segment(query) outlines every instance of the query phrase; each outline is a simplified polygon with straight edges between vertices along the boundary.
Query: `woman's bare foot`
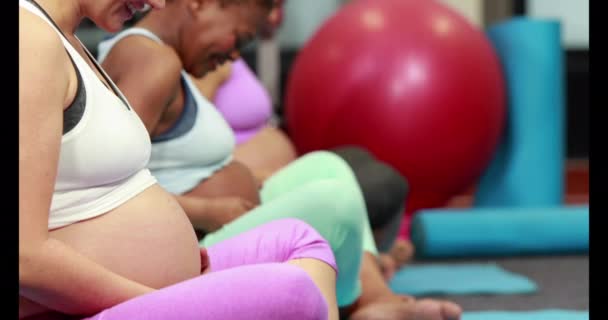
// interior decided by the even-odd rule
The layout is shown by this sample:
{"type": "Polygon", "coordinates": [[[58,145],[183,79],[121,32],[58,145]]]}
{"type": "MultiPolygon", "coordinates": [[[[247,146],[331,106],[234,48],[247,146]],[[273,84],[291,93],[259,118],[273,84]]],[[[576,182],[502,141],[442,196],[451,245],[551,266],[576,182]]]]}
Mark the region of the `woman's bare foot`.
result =
{"type": "Polygon", "coordinates": [[[383,278],[375,256],[368,252],[363,253],[360,275],[362,290],[361,294],[355,303],[341,310],[342,316],[348,319],[359,320],[459,320],[462,312],[461,308],[454,303],[428,299],[417,300],[410,296],[398,295],[392,292],[383,278]]]}
{"type": "Polygon", "coordinates": [[[402,267],[406,264],[411,261],[414,255],[415,251],[414,245],[411,241],[404,239],[397,239],[393,245],[389,253],[394,260],[396,264],[396,268],[398,269],[402,267]]]}
{"type": "Polygon", "coordinates": [[[417,300],[411,297],[407,296],[392,295],[392,296],[381,297],[371,303],[357,309],[349,318],[349,320],[459,320],[463,310],[457,305],[451,302],[428,299],[417,300]]]}

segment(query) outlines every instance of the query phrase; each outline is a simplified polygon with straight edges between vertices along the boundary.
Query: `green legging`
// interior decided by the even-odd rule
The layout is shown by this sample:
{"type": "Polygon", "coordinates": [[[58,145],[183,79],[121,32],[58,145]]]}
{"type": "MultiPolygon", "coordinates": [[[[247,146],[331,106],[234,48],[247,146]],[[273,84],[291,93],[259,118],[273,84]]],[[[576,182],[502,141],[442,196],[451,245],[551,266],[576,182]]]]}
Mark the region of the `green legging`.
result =
{"type": "Polygon", "coordinates": [[[301,219],[316,229],[330,244],[334,253],[339,271],[337,277],[337,300],[340,307],[351,305],[361,294],[359,275],[363,251],[377,255],[377,251],[368,219],[364,199],[353,172],[347,163],[340,157],[330,152],[318,151],[303,156],[282,169],[265,181],[261,193],[261,205],[213,233],[207,234],[200,244],[207,247],[251,229],[266,222],[287,217],[301,219]]]}

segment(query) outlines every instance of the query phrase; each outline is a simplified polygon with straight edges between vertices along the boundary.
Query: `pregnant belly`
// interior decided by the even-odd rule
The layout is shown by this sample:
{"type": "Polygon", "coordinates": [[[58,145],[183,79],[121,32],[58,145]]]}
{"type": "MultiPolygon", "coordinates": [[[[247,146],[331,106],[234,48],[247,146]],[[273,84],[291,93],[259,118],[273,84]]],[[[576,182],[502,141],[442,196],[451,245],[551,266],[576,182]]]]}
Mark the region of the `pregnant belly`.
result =
{"type": "MultiPolygon", "coordinates": [[[[50,232],[50,237],[60,240],[94,261],[120,275],[154,288],[160,288],[195,277],[200,274],[201,262],[197,239],[193,228],[184,212],[172,196],[157,185],[153,185],[129,201],[107,213],[92,219],[73,224],[50,232]]],[[[38,313],[41,307],[22,299],[20,303],[20,314],[38,313]]]]}

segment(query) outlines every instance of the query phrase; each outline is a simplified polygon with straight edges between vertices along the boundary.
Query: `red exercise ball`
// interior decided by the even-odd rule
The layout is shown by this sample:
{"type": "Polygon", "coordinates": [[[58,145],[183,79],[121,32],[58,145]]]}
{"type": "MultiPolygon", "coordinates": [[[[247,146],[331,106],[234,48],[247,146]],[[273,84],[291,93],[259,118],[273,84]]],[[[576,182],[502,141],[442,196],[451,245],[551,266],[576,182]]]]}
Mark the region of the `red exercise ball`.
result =
{"type": "Polygon", "coordinates": [[[299,153],[345,145],[357,145],[365,147],[380,159],[394,166],[408,179],[411,189],[407,203],[408,211],[444,205],[452,196],[465,190],[479,178],[490,161],[497,146],[506,116],[505,85],[499,59],[484,33],[450,8],[434,0],[357,0],[344,6],[325,22],[302,49],[296,58],[288,80],[285,105],[287,129],[299,153]]]}

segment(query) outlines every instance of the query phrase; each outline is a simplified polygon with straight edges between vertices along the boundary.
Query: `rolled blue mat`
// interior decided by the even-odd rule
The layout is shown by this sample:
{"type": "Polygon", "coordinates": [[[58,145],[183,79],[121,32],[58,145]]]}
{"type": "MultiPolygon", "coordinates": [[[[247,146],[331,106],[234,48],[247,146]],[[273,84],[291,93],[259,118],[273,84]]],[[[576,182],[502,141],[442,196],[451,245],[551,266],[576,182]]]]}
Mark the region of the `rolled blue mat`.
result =
{"type": "Polygon", "coordinates": [[[542,255],[547,254],[580,253],[588,252],[589,244],[589,206],[565,206],[560,207],[498,208],[444,209],[422,210],[414,216],[411,226],[411,238],[416,250],[417,256],[430,258],[449,257],[517,256],[535,254],[542,255]]]}
{"type": "Polygon", "coordinates": [[[565,117],[564,55],[561,43],[561,24],[556,20],[545,20],[525,18],[515,18],[506,22],[492,26],[487,30],[487,35],[494,46],[501,61],[506,79],[508,98],[508,111],[506,127],[497,153],[479,182],[473,205],[481,207],[512,206],[550,206],[562,204],[564,191],[565,117]]]}

